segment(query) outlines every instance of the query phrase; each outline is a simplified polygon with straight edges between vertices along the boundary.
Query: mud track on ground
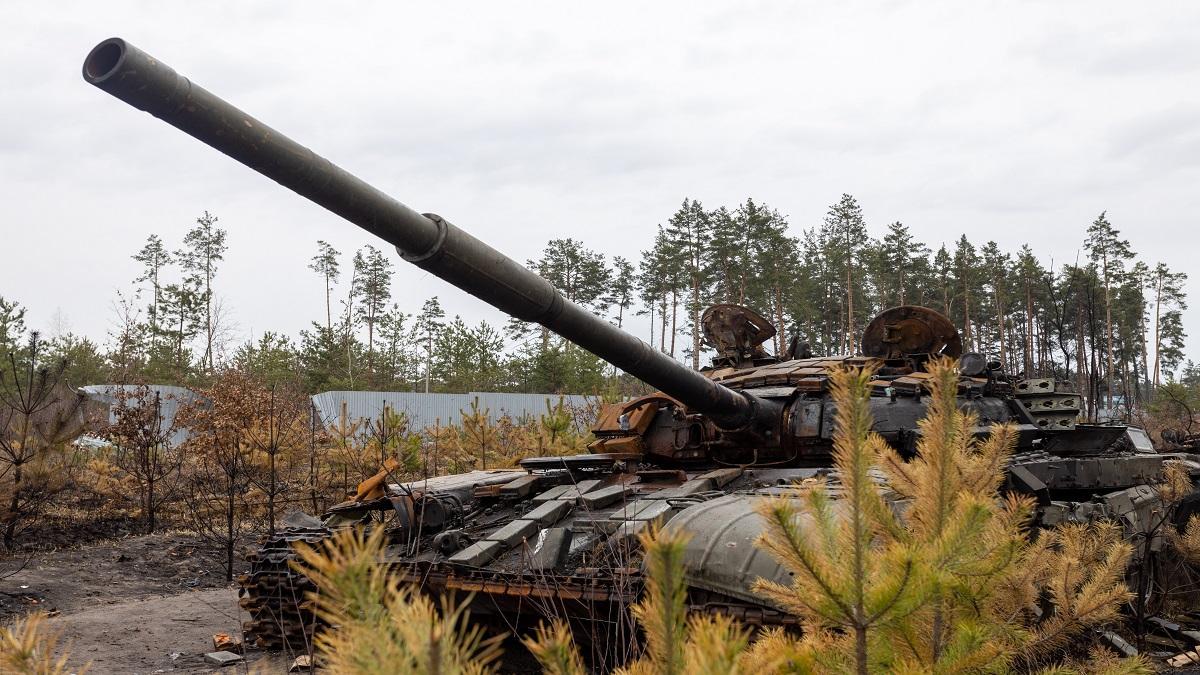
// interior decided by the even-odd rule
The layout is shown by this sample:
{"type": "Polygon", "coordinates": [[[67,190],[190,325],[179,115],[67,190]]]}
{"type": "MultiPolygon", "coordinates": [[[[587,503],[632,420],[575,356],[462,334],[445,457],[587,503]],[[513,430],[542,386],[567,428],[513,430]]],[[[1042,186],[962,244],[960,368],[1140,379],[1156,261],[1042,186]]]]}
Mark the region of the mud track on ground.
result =
{"type": "MultiPolygon", "coordinates": [[[[0,581],[0,622],[6,624],[28,612],[40,609],[52,615],[51,626],[60,631],[70,653],[73,668],[91,662],[90,673],[201,673],[215,670],[203,663],[203,653],[212,651],[211,638],[218,631],[240,636],[241,621],[248,617],[239,609],[236,586],[226,582],[221,552],[210,549],[194,536],[183,534],[161,534],[126,537],[77,548],[47,550],[0,560],[0,575],[24,565],[23,569],[0,581]]],[[[287,672],[281,658],[264,660],[261,652],[248,652],[247,658],[258,672],[287,672]]],[[[226,667],[220,673],[248,672],[247,667],[226,667]]]]}

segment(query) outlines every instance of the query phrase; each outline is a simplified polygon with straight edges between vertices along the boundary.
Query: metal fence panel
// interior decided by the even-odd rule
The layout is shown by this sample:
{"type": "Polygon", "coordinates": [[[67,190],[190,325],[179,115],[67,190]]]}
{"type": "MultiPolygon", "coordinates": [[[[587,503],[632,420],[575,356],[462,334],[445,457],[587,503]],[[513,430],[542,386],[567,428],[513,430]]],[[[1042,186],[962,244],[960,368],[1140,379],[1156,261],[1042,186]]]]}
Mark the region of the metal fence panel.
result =
{"type": "MultiPolygon", "coordinates": [[[[151,392],[160,395],[160,411],[163,427],[170,428],[180,408],[195,397],[195,393],[184,387],[165,385],[146,385],[151,392]]],[[[115,422],[115,407],[120,393],[133,394],[139,387],[132,385],[89,385],[78,388],[93,405],[108,407],[108,422],[115,422]]],[[[185,429],[176,429],[169,441],[173,447],[178,447],[189,437],[185,429]]]]}
{"type": "Polygon", "coordinates": [[[417,430],[438,425],[454,425],[460,422],[464,410],[469,411],[473,403],[494,422],[505,416],[515,419],[539,417],[547,412],[547,405],[554,407],[561,399],[566,405],[583,406],[589,403],[589,397],[578,395],[534,394],[479,392],[456,394],[408,392],[329,391],[313,395],[312,400],[322,421],[327,424],[335,423],[344,412],[349,421],[378,418],[386,406],[407,416],[411,429],[417,430]]]}

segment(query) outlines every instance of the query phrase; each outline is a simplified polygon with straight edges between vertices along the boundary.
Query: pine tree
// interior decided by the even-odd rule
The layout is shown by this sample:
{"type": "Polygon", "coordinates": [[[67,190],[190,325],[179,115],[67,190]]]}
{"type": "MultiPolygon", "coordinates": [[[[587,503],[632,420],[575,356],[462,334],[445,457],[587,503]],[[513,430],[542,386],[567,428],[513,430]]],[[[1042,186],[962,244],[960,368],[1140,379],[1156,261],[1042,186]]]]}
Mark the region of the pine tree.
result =
{"type": "Polygon", "coordinates": [[[1035,298],[1041,299],[1041,289],[1046,272],[1034,255],[1029,245],[1025,243],[1019,252],[1015,265],[1015,272],[1020,284],[1020,291],[1024,301],[1023,355],[1024,372],[1027,377],[1033,377],[1036,370],[1036,356],[1035,327],[1036,323],[1035,298]]]}
{"type": "Polygon", "coordinates": [[[778,352],[787,333],[787,310],[792,307],[792,284],[796,277],[796,269],[799,258],[798,242],[787,234],[787,221],[776,210],[748,198],[732,212],[723,207],[709,214],[712,237],[709,258],[710,277],[714,285],[712,298],[717,301],[750,306],[767,315],[776,327],[777,335],[775,347],[778,352]]]}
{"type": "Polygon", "coordinates": [[[30,334],[22,353],[14,351],[0,356],[0,491],[7,501],[0,515],[4,547],[11,551],[17,534],[53,503],[59,494],[68,487],[72,464],[71,457],[62,449],[82,432],[82,395],[64,387],[63,376],[67,366],[66,362],[50,363],[45,361],[44,346],[36,330],[30,334]]]}
{"type": "Polygon", "coordinates": [[[63,383],[70,387],[75,388],[85,385],[113,381],[112,373],[113,369],[105,355],[97,344],[87,337],[82,337],[72,333],[67,333],[47,341],[47,352],[49,362],[67,362],[67,367],[63,376],[63,383]]]}
{"type": "Polygon", "coordinates": [[[774,350],[776,354],[782,354],[788,330],[785,312],[797,281],[796,264],[799,258],[798,242],[787,233],[787,220],[774,209],[747,199],[735,212],[735,220],[744,220],[747,224],[738,228],[747,234],[747,246],[751,256],[751,268],[746,273],[749,277],[746,283],[750,304],[760,309],[776,327],[774,350]]]}
{"type": "Polygon", "coordinates": [[[164,269],[172,263],[171,255],[163,244],[162,239],[155,234],[150,234],[142,249],[131,258],[141,264],[143,269],[141,275],[135,279],[135,283],[147,282],[150,286],[151,299],[148,314],[149,326],[151,335],[159,335],[160,310],[162,299],[162,276],[164,269]]]}
{"type": "Polygon", "coordinates": [[[338,258],[341,254],[329,244],[322,240],[317,240],[318,252],[311,260],[308,268],[321,275],[324,281],[327,316],[327,329],[332,330],[331,296],[333,285],[337,283],[340,272],[338,258]]]}
{"type": "MultiPolygon", "coordinates": [[[[626,258],[619,256],[614,256],[612,260],[612,276],[609,293],[606,299],[607,304],[616,309],[616,324],[618,328],[623,328],[627,313],[634,305],[636,300],[637,280],[635,269],[632,263],[626,258]]],[[[614,366],[612,369],[614,380],[620,376],[617,370],[614,366]]]]}
{"type": "Polygon", "coordinates": [[[657,307],[659,319],[658,350],[674,355],[675,310],[677,306],[678,293],[682,285],[679,273],[678,252],[661,224],[657,229],[653,246],[642,253],[642,257],[639,263],[639,283],[642,301],[651,310],[651,336],[650,345],[655,345],[653,317],[654,308],[657,307]],[[671,325],[671,341],[669,350],[667,341],[668,325],[671,325]],[[668,323],[668,309],[673,319],[668,323]]]}
{"type": "Polygon", "coordinates": [[[1008,303],[1011,284],[1010,276],[1012,263],[1010,255],[1001,251],[995,241],[988,241],[980,251],[981,263],[981,273],[990,289],[992,308],[995,324],[994,328],[1000,361],[1006,367],[1010,367],[1006,342],[1008,303]]]}
{"type": "Polygon", "coordinates": [[[19,343],[23,340],[26,330],[25,319],[26,309],[14,300],[7,300],[0,295],[0,359],[5,358],[7,354],[15,352],[19,343]]]}
{"type": "Polygon", "coordinates": [[[569,238],[550,240],[537,261],[530,261],[529,265],[541,276],[548,281],[568,300],[596,313],[603,313],[607,306],[606,298],[610,274],[603,255],[585,247],[581,241],[569,238]]]}
{"type": "Polygon", "coordinates": [[[424,393],[430,393],[430,381],[434,356],[434,342],[438,337],[444,326],[443,321],[445,314],[436,295],[425,301],[420,312],[417,316],[413,327],[414,337],[420,345],[424,353],[424,393]]]}
{"type": "Polygon", "coordinates": [[[323,592],[312,595],[313,611],[338,630],[322,631],[316,635],[314,649],[324,666],[334,673],[473,673],[481,675],[498,671],[494,663],[499,658],[502,636],[486,638],[480,625],[471,623],[465,607],[443,603],[440,607],[414,588],[403,584],[378,560],[385,554],[384,528],[374,528],[369,535],[361,528],[347,528],[315,549],[301,545],[298,550],[306,573],[323,592]]]}
{"type": "Polygon", "coordinates": [[[797,243],[796,253],[797,258],[793,263],[794,279],[793,286],[789,294],[787,315],[792,326],[792,335],[804,335],[815,353],[830,353],[836,350],[839,322],[835,301],[830,296],[832,284],[839,278],[836,273],[831,275],[825,258],[819,230],[806,229],[797,243]]]}
{"type": "Polygon", "coordinates": [[[947,318],[951,316],[952,299],[954,294],[952,278],[953,266],[953,259],[943,243],[934,255],[932,263],[942,295],[942,312],[947,318]]]}
{"type": "Polygon", "coordinates": [[[972,321],[972,314],[980,272],[980,261],[975,248],[963,234],[957,242],[953,256],[952,273],[955,292],[961,300],[962,312],[962,336],[965,349],[974,350],[978,349],[972,321]]]}
{"type": "Polygon", "coordinates": [[[617,310],[616,324],[619,329],[623,327],[626,312],[635,304],[636,277],[633,265],[628,259],[618,256],[614,256],[612,262],[612,278],[609,294],[605,303],[617,310]]]}
{"type": "Polygon", "coordinates": [[[368,370],[374,374],[375,336],[378,325],[391,299],[392,264],[389,258],[373,246],[368,245],[356,251],[353,261],[354,269],[354,278],[352,290],[355,303],[354,321],[367,327],[367,348],[368,370]]]}
{"type": "Polygon", "coordinates": [[[1182,310],[1187,310],[1186,297],[1183,285],[1187,278],[1187,273],[1173,272],[1163,263],[1157,263],[1151,276],[1154,296],[1154,351],[1153,382],[1156,388],[1161,382],[1161,370],[1173,367],[1182,359],[1182,344],[1184,335],[1182,327],[1182,310]]]}
{"type": "MultiPolygon", "coordinates": [[[[203,290],[200,279],[194,276],[187,276],[179,283],[168,284],[163,287],[160,302],[163,314],[163,321],[160,325],[160,330],[166,342],[163,356],[169,358],[169,363],[161,364],[169,370],[174,381],[183,381],[191,361],[189,345],[195,337],[206,329],[206,317],[207,297],[203,290]]],[[[157,354],[153,349],[150,354],[151,363],[147,366],[153,369],[157,354]]],[[[202,358],[199,365],[203,367],[206,359],[202,358]]]]}
{"type": "Polygon", "coordinates": [[[226,231],[216,226],[218,218],[205,211],[203,215],[196,219],[196,226],[187,232],[184,238],[184,248],[176,252],[175,257],[185,274],[184,284],[198,294],[203,308],[203,323],[205,338],[205,351],[200,363],[211,373],[215,366],[214,344],[215,330],[213,306],[213,281],[227,248],[226,231]]]}
{"type": "Polygon", "coordinates": [[[842,342],[842,351],[851,352],[858,339],[855,300],[856,296],[862,297],[861,285],[855,272],[862,251],[869,241],[861,207],[852,195],[844,193],[839,201],[831,206],[825,217],[824,223],[832,266],[841,268],[844,281],[840,290],[844,303],[844,332],[842,342]]]}
{"type": "Polygon", "coordinates": [[[699,201],[685,199],[679,209],[668,221],[665,232],[670,247],[680,263],[680,271],[687,280],[689,296],[686,306],[691,337],[691,347],[692,367],[698,370],[700,366],[701,336],[700,315],[704,308],[711,265],[709,259],[711,232],[711,221],[699,201]]]}
{"type": "Polygon", "coordinates": [[[848,650],[853,671],[864,675],[878,667],[871,644],[880,628],[918,609],[930,594],[918,551],[897,534],[902,529],[871,473],[887,443],[870,431],[872,423],[869,405],[871,370],[839,370],[831,376],[831,391],[836,404],[834,458],[838,482],[836,497],[829,486],[817,485],[801,497],[807,519],[802,519],[792,499],[780,498],[763,501],[758,510],[765,520],[765,531],[758,544],[795,573],[791,587],[760,579],[755,590],[788,610],[798,614],[815,630],[837,629],[845,632],[852,643],[848,650]]]}
{"type": "Polygon", "coordinates": [[[359,341],[352,336],[347,336],[340,328],[330,329],[316,321],[310,323],[310,330],[301,330],[300,335],[300,345],[298,350],[299,368],[303,376],[305,389],[311,393],[333,389],[353,389],[355,385],[346,366],[349,354],[351,359],[361,359],[365,350],[359,341]]]}
{"type": "Polygon", "coordinates": [[[382,359],[381,370],[377,378],[377,386],[389,389],[397,389],[405,387],[417,378],[412,376],[414,357],[409,340],[410,327],[409,323],[413,316],[402,311],[397,304],[393,303],[390,309],[379,318],[379,333],[382,344],[381,355],[382,359]]]}
{"type": "Polygon", "coordinates": [[[1119,231],[1106,219],[1106,212],[1102,212],[1087,230],[1085,246],[1093,263],[1098,265],[1104,292],[1106,343],[1106,362],[1105,375],[1108,409],[1112,411],[1113,405],[1114,342],[1112,313],[1112,288],[1125,272],[1124,263],[1134,257],[1127,240],[1121,239],[1119,231]]]}
{"type": "Polygon", "coordinates": [[[929,255],[929,249],[913,237],[908,227],[897,221],[888,225],[888,230],[882,241],[883,258],[890,278],[886,279],[881,295],[883,299],[880,309],[884,309],[889,306],[907,305],[912,297],[911,289],[919,285],[921,268],[929,255]]]}
{"type": "Polygon", "coordinates": [[[498,388],[502,381],[501,364],[501,355],[504,344],[503,336],[485,321],[472,328],[458,315],[438,330],[433,346],[432,371],[435,378],[446,389],[453,392],[467,392],[474,389],[491,390],[498,388]]]}
{"type": "Polygon", "coordinates": [[[1133,383],[1139,404],[1143,401],[1143,392],[1148,392],[1151,386],[1151,377],[1149,355],[1149,305],[1147,294],[1153,287],[1152,271],[1144,261],[1136,261],[1126,278],[1124,294],[1127,303],[1137,305],[1127,309],[1134,318],[1126,327],[1126,331],[1135,334],[1134,344],[1130,344],[1127,349],[1133,356],[1133,383]],[[1140,371],[1138,371],[1137,356],[1141,357],[1140,371]]]}
{"type": "Polygon", "coordinates": [[[301,356],[289,336],[271,331],[265,331],[256,342],[248,342],[240,346],[234,353],[232,360],[233,367],[242,372],[251,375],[268,386],[272,386],[296,381],[301,373],[309,375],[300,364],[301,356]]]}
{"type": "Polygon", "coordinates": [[[723,206],[709,213],[712,236],[710,248],[710,258],[715,279],[714,300],[722,303],[745,304],[747,291],[747,275],[751,273],[751,264],[749,242],[749,234],[746,230],[751,224],[744,211],[740,217],[723,206]]]}

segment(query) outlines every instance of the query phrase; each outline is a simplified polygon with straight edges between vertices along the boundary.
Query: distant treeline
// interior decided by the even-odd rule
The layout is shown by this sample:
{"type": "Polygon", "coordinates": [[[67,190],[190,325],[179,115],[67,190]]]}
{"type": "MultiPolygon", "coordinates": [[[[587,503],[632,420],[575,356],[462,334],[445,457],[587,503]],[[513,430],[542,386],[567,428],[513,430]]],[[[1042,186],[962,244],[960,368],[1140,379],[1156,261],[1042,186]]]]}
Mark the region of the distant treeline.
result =
{"type": "MultiPolygon", "coordinates": [[[[550,240],[539,258],[527,263],[573,301],[625,328],[638,315],[637,331],[655,347],[696,367],[703,366],[699,314],[709,303],[730,302],[752,306],[776,324],[775,350],[796,332],[819,354],[854,352],[861,329],[880,310],[900,304],[926,305],[946,314],[960,327],[967,349],[999,358],[1011,372],[1073,380],[1095,405],[1144,400],[1155,385],[1173,378],[1196,379],[1198,370],[1183,358],[1186,275],[1157,262],[1141,260],[1103,212],[1089,225],[1078,223],[1084,257],[1061,251],[1073,264],[1052,263],[1052,252],[1004,251],[994,242],[972,241],[968,234],[935,249],[917,240],[900,221],[869,229],[856,198],[843,194],[817,226],[796,232],[778,211],[750,199],[734,207],[709,208],[687,198],[635,258],[600,254],[574,238],[550,240]]],[[[392,298],[393,256],[373,246],[363,246],[346,263],[343,254],[321,240],[308,267],[323,280],[324,294],[312,300],[313,323],[295,336],[267,330],[256,341],[238,344],[216,290],[227,238],[216,217],[205,211],[174,250],[154,233],[132,257],[138,266],[131,292],[117,295],[113,329],[103,340],[66,333],[48,343],[50,355],[69,359],[70,383],[141,382],[203,386],[220,369],[234,367],[268,382],[292,381],[308,392],[336,389],[601,393],[638,387],[591,355],[534,326],[512,321],[503,326],[446,316],[436,296],[417,306],[402,306],[392,298]]],[[[0,349],[19,352],[28,332],[23,309],[14,298],[0,298],[0,349]]]]}

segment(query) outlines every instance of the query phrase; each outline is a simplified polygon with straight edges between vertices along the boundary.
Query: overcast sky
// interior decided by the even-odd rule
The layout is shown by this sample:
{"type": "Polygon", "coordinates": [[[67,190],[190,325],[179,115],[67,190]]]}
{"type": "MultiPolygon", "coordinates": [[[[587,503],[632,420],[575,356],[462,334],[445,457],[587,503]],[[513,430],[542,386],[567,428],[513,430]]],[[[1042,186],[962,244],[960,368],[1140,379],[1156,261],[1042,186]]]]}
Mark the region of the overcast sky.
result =
{"type": "MultiPolygon", "coordinates": [[[[978,244],[992,238],[1010,252],[1029,242],[1045,263],[1075,262],[1087,225],[1104,209],[1144,260],[1191,273],[1188,355],[1200,360],[1200,234],[1200,3],[831,2],[810,3],[422,2],[9,2],[2,11],[0,127],[0,294],[28,306],[32,326],[103,337],[112,326],[115,293],[129,288],[137,272],[130,257],[153,231],[176,247],[196,216],[208,209],[229,232],[229,253],[215,283],[244,337],[278,329],[293,334],[324,314],[322,282],[305,267],[319,238],[347,253],[376,240],[174,129],[83,83],[79,67],[90,48],[105,37],[122,36],[185,75],[420,211],[435,211],[520,261],[536,255],[549,238],[572,236],[607,254],[635,255],[686,196],[712,207],[754,197],[788,215],[794,234],[815,224],[844,191],[859,198],[874,236],[898,219],[934,248],[965,233],[978,244]]],[[[395,299],[411,310],[436,293],[451,314],[499,319],[478,301],[397,260],[395,299]]]]}

